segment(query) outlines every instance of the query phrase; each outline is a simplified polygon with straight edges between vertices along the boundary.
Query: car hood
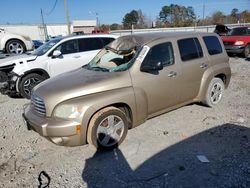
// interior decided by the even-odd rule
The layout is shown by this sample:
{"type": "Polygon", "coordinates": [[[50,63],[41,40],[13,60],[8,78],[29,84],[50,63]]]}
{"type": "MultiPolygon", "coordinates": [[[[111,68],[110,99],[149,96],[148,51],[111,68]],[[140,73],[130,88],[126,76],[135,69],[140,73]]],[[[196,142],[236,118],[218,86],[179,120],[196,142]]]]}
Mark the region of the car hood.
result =
{"type": "Polygon", "coordinates": [[[23,54],[21,55],[15,55],[11,56],[1,59],[0,60],[0,66],[4,66],[9,65],[15,63],[26,62],[24,61],[28,62],[33,61],[38,57],[34,55],[23,54]]]}
{"type": "Polygon", "coordinates": [[[238,40],[243,40],[247,37],[249,38],[249,36],[226,36],[222,36],[222,40],[225,41],[233,41],[234,42],[238,40]]]}
{"type": "Polygon", "coordinates": [[[83,68],[80,68],[57,76],[43,82],[34,88],[34,94],[40,97],[44,100],[46,107],[47,113],[50,113],[56,105],[66,100],[72,99],[78,97],[95,93],[97,93],[120,88],[129,87],[132,85],[129,72],[128,71],[118,72],[105,72],[88,70],[83,68]]]}

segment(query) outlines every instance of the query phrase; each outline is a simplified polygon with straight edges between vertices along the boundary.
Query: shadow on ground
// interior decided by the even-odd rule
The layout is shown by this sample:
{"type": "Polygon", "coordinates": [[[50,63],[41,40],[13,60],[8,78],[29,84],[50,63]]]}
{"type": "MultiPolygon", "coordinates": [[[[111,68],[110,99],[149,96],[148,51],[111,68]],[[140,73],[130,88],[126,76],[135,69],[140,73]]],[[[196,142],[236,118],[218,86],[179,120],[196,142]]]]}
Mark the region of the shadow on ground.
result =
{"type": "MultiPolygon", "coordinates": [[[[83,181],[87,183],[88,187],[175,187],[250,187],[250,129],[239,125],[231,124],[225,124],[208,130],[186,139],[156,154],[152,157],[145,161],[136,169],[132,169],[121,151],[118,149],[108,152],[96,152],[92,158],[87,159],[82,174],[83,181]],[[205,155],[210,162],[204,163],[198,160],[197,155],[205,155]]],[[[135,156],[137,159],[139,156],[135,156]]]]}

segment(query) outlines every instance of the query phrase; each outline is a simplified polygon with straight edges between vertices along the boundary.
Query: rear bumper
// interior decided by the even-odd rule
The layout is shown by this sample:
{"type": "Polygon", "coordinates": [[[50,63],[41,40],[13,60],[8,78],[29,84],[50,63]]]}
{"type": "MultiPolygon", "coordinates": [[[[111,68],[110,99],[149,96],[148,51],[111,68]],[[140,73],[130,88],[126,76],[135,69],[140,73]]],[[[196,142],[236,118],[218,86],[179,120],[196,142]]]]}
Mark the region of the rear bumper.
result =
{"type": "Polygon", "coordinates": [[[225,48],[228,53],[232,53],[239,54],[243,53],[244,51],[245,46],[237,46],[229,45],[225,45],[225,48]]]}
{"type": "Polygon", "coordinates": [[[44,117],[35,113],[31,108],[29,104],[24,110],[23,117],[24,120],[27,126],[28,130],[32,130],[36,132],[47,139],[55,144],[65,146],[77,146],[82,145],[80,137],[82,136],[79,134],[77,134],[77,131],[76,126],[80,124],[79,123],[72,121],[67,120],[58,118],[52,118],[44,117]]]}

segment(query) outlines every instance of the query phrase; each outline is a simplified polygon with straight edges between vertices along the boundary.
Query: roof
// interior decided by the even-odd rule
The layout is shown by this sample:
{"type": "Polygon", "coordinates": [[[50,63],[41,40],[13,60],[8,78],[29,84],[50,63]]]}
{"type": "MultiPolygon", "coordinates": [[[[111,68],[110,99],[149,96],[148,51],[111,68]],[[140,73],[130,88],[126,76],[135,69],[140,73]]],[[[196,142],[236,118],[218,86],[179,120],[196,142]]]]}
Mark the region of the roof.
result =
{"type": "Polygon", "coordinates": [[[184,36],[192,35],[197,34],[195,35],[203,34],[205,33],[197,32],[155,32],[153,33],[134,34],[130,35],[122,36],[117,39],[108,45],[109,47],[118,51],[125,51],[133,49],[136,47],[145,45],[146,44],[155,40],[157,40],[163,38],[171,38],[180,36],[184,36]]]}

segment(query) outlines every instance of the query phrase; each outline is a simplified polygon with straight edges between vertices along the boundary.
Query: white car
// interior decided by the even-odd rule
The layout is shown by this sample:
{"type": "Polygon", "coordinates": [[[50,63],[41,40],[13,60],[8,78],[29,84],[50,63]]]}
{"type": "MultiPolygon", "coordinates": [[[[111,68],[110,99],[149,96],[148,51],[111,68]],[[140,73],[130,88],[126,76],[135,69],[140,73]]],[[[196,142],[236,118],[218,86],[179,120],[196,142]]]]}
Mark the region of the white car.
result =
{"type": "Polygon", "coordinates": [[[33,45],[32,41],[29,37],[16,34],[8,32],[1,28],[0,29],[0,51],[11,54],[21,54],[28,50],[33,50],[33,45]]]}
{"type": "Polygon", "coordinates": [[[36,50],[30,54],[24,54],[16,56],[10,57],[0,60],[0,92],[7,95],[12,96],[16,96],[21,95],[29,100],[32,88],[44,80],[57,75],[80,67],[88,63],[99,51],[101,49],[115,39],[118,36],[106,34],[101,34],[99,35],[86,35],[70,36],[62,38],[57,38],[50,41],[41,46],[36,50]]]}

